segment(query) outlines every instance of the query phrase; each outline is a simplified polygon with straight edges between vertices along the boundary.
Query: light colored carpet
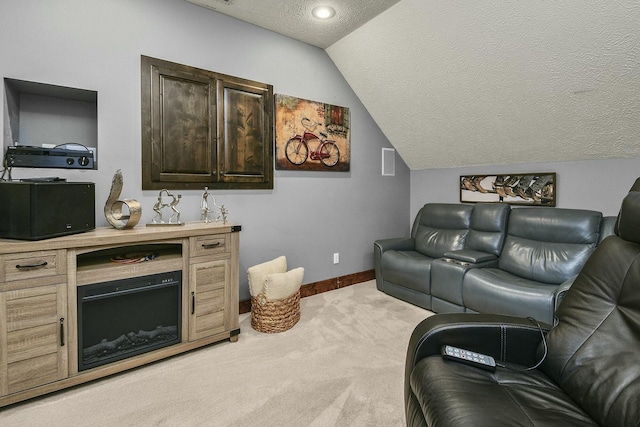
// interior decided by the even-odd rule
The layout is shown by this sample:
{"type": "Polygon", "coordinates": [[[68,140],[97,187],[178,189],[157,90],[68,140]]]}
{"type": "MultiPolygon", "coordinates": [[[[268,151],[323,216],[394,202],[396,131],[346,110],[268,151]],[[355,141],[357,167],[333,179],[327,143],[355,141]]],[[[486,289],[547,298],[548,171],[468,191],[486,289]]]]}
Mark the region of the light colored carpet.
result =
{"type": "Polygon", "coordinates": [[[250,327],[250,314],[241,315],[241,333],[237,343],[226,342],[204,348],[128,372],[0,410],[1,427],[26,426],[319,426],[404,426],[403,383],[405,355],[408,341],[414,326],[432,313],[378,292],[374,280],[301,299],[301,321],[289,331],[277,334],[258,333],[250,327]]]}

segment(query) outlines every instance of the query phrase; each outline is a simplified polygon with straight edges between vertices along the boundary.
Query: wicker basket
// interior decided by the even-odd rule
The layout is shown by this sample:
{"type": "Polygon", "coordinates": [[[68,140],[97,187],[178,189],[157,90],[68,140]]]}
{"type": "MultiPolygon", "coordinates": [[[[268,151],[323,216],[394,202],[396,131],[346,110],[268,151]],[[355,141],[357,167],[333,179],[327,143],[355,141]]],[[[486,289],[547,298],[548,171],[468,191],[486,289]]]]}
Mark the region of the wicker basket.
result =
{"type": "Polygon", "coordinates": [[[251,326],[259,332],[272,333],[284,332],[292,328],[300,320],[300,292],[298,291],[291,296],[280,300],[267,300],[262,293],[255,297],[251,296],[251,326]]]}

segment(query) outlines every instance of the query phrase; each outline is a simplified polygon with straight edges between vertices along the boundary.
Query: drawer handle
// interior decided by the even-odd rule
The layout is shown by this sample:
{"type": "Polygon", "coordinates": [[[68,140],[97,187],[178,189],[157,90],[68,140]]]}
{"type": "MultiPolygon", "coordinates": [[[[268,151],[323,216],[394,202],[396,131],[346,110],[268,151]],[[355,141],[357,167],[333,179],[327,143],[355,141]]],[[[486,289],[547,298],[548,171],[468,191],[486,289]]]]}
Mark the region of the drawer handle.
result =
{"type": "Polygon", "coordinates": [[[35,264],[19,265],[21,264],[16,265],[16,268],[19,269],[27,269],[40,268],[44,267],[48,265],[48,262],[44,261],[43,262],[35,264]]]}
{"type": "Polygon", "coordinates": [[[211,249],[220,246],[221,242],[214,242],[216,243],[202,244],[202,248],[205,249],[211,249]]]}
{"type": "Polygon", "coordinates": [[[65,345],[64,334],[64,318],[60,318],[60,345],[63,346],[65,345]]]}
{"type": "Polygon", "coordinates": [[[193,315],[195,312],[195,292],[193,292],[191,293],[192,301],[192,305],[191,314],[193,315]]]}

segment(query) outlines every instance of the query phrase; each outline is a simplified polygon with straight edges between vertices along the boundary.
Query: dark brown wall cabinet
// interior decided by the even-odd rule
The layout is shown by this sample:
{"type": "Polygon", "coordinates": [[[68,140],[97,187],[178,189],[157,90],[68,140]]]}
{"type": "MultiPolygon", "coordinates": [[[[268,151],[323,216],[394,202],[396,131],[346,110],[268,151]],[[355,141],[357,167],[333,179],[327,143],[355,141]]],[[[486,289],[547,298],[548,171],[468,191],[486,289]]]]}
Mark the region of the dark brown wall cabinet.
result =
{"type": "Polygon", "coordinates": [[[165,189],[200,189],[206,186],[212,189],[273,189],[273,86],[149,57],[141,56],[141,64],[143,190],[165,189]]]}

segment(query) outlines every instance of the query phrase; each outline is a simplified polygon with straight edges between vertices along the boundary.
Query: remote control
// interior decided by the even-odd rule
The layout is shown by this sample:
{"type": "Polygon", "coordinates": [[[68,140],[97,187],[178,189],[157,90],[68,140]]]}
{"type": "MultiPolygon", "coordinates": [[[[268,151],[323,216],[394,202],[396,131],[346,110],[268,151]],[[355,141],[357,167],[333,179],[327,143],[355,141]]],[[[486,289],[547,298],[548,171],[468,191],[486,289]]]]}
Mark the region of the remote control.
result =
{"type": "Polygon", "coordinates": [[[446,345],[442,347],[442,355],[443,359],[456,361],[478,367],[487,370],[494,371],[496,367],[495,361],[493,357],[446,345]]]}

